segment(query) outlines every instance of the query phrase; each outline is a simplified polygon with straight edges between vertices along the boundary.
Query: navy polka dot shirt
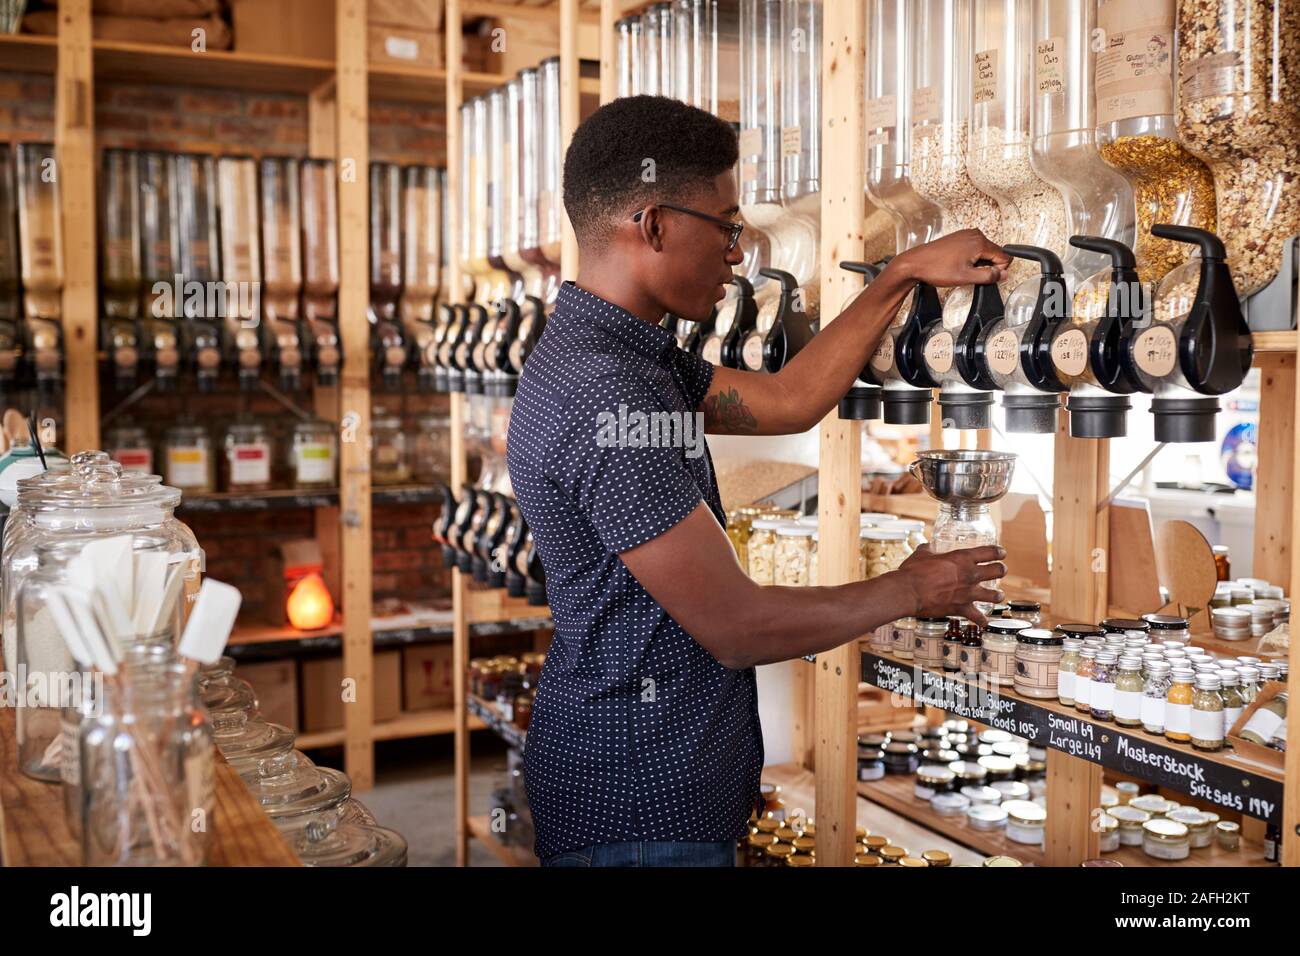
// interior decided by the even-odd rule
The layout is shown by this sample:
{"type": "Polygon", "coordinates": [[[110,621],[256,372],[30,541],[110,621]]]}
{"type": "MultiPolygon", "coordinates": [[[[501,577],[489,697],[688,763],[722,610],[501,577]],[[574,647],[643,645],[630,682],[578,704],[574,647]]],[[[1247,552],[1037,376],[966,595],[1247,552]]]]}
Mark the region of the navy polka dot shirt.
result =
{"type": "Polygon", "coordinates": [[[713,366],[679,348],[672,333],[565,282],[551,320],[525,365],[514,403],[507,444],[511,483],[542,560],[555,629],[538,687],[524,754],[526,788],[537,835],[535,851],[542,858],[594,845],[635,841],[721,841],[740,837],[757,798],[763,755],[754,670],[727,670],[675,622],[630,573],[617,555],[668,531],[704,501],[723,526],[725,522],[711,460],[700,436],[685,447],[640,447],[599,438],[601,426],[620,411],[694,413],[708,391],[713,366]]]}

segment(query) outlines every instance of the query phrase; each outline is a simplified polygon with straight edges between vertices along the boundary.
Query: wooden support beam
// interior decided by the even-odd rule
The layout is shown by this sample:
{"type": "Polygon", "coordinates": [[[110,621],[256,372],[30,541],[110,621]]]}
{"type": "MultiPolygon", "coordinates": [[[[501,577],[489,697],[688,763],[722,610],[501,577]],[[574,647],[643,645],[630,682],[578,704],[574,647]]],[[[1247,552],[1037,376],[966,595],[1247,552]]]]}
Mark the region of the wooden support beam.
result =
{"type": "Polygon", "coordinates": [[[1296,488],[1293,469],[1296,451],[1296,355],[1287,353],[1264,353],[1256,357],[1261,370],[1259,424],[1259,459],[1254,481],[1256,507],[1255,516],[1254,547],[1251,576],[1279,583],[1289,582],[1291,576],[1292,538],[1291,533],[1293,505],[1296,488]]]}
{"type": "Polygon", "coordinates": [[[59,7],[55,109],[56,171],[61,208],[64,275],[62,294],[62,316],[66,436],[59,436],[58,443],[68,454],[100,447],[97,344],[98,317],[96,240],[97,226],[94,126],[94,94],[90,0],[65,0],[59,7]]]}
{"type": "MultiPolygon", "coordinates": [[[[1281,829],[1282,841],[1281,863],[1289,867],[1300,867],[1300,748],[1293,746],[1287,750],[1284,760],[1285,780],[1281,829]]],[[[1295,503],[1296,476],[1300,473],[1300,444],[1295,441],[1294,429],[1296,421],[1300,421],[1300,392],[1295,383],[1295,366],[1290,369],[1290,390],[1292,394],[1290,433],[1289,476],[1291,480],[1287,497],[1291,506],[1289,525],[1292,542],[1300,532],[1300,509],[1295,503]]],[[[1289,574],[1286,578],[1288,595],[1295,595],[1300,587],[1300,562],[1290,561],[1289,574]]],[[[1300,731],[1300,708],[1288,708],[1287,731],[1290,740],[1300,731]]],[[[1300,664],[1300,645],[1291,641],[1288,654],[1289,666],[1293,668],[1300,664]]],[[[1269,515],[1273,520],[1281,522],[1281,516],[1269,515]]],[[[1257,509],[1262,509],[1264,503],[1257,499],[1257,509]]],[[[1261,411],[1261,429],[1265,421],[1261,411]]]]}
{"type": "MultiPolygon", "coordinates": [[[[565,153],[580,120],[579,56],[577,47],[579,14],[578,0],[560,0],[560,52],[561,138],[565,153]]],[[[564,279],[576,279],[579,266],[579,256],[577,240],[566,212],[562,217],[562,233],[561,274],[564,279]]]]}
{"type": "Polygon", "coordinates": [[[600,103],[605,104],[616,98],[618,77],[617,50],[617,38],[615,34],[615,26],[621,12],[615,0],[602,0],[600,11],[600,35],[599,39],[600,59],[600,103]]]}
{"type": "Polygon", "coordinates": [[[355,689],[354,705],[344,708],[345,766],[356,792],[373,787],[373,641],[371,628],[372,592],[369,351],[368,198],[368,121],[366,0],[336,0],[337,139],[338,205],[340,282],[338,297],[338,316],[344,360],[341,375],[340,503],[343,625],[343,672],[355,689]]]}
{"type": "Polygon", "coordinates": [[[1045,840],[1046,865],[1076,867],[1084,860],[1100,857],[1099,832],[1093,824],[1093,809],[1099,806],[1103,774],[1102,765],[1049,748],[1047,764],[1047,822],[1045,840]]]}
{"type": "Polygon", "coordinates": [[[1107,560],[1109,508],[1098,510],[1097,505],[1108,495],[1109,441],[1070,438],[1064,414],[1055,439],[1054,466],[1052,564],[1052,613],[1062,621],[1096,622],[1107,615],[1107,560]]]}
{"type": "MultiPolygon", "coordinates": [[[[862,130],[865,17],[862,3],[839,3],[823,7],[822,65],[821,294],[823,324],[836,314],[860,286],[860,280],[838,268],[838,261],[860,258],[863,251],[865,140],[862,130]]],[[[856,641],[818,656],[815,667],[816,810],[819,866],[853,865],[856,822],[856,724],[860,658],[856,641]]],[[[841,419],[834,410],[821,422],[819,444],[819,576],[829,586],[859,579],[858,515],[861,501],[861,424],[841,419]]]]}

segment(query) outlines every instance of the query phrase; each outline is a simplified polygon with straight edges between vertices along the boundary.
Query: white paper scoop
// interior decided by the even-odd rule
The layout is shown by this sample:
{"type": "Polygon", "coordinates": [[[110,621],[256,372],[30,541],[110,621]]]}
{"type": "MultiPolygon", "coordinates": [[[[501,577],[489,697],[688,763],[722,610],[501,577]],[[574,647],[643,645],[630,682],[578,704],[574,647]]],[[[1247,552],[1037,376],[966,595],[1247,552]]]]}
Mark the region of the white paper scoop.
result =
{"type": "Polygon", "coordinates": [[[181,656],[206,664],[213,664],[219,659],[231,633],[242,599],[238,589],[230,585],[209,579],[204,580],[184,631],[178,649],[181,656]]]}

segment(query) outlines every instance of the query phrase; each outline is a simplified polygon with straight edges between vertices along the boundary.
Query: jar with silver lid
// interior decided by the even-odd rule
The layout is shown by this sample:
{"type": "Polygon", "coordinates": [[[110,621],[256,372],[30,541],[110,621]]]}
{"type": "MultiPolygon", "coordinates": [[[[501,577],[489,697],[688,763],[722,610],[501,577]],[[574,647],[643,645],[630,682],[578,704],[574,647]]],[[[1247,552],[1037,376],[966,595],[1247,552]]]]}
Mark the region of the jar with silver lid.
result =
{"type": "Polygon", "coordinates": [[[1142,704],[1145,688],[1145,682],[1142,672],[1142,662],[1140,658],[1126,656],[1119,660],[1115,684],[1114,720],[1117,725],[1125,727],[1137,727],[1142,725],[1142,704]]]}
{"type": "Polygon", "coordinates": [[[1187,618],[1177,616],[1156,614],[1146,614],[1141,617],[1149,626],[1149,634],[1153,642],[1161,642],[1176,641],[1186,645],[1190,640],[1189,622],[1187,618]]]}
{"type": "Polygon", "coordinates": [[[980,658],[980,673],[988,677],[992,683],[1002,686],[1011,686],[1015,683],[1017,636],[1019,632],[1032,626],[1027,621],[1006,619],[996,619],[988,621],[982,636],[982,646],[980,658]]]}
{"type": "Polygon", "coordinates": [[[1117,656],[1109,650],[1097,653],[1091,678],[1090,697],[1090,714],[1094,720],[1109,721],[1113,719],[1114,713],[1115,688],[1117,673],[1117,656]]]}
{"type": "Polygon", "coordinates": [[[1217,673],[1198,673],[1195,678],[1195,687],[1192,700],[1191,729],[1191,743],[1195,749],[1210,752],[1221,750],[1224,744],[1225,729],[1224,704],[1220,693],[1221,683],[1217,673]]]}
{"type": "Polygon", "coordinates": [[[912,636],[913,657],[919,666],[938,668],[944,666],[944,638],[948,630],[948,620],[943,617],[920,617],[915,619],[915,625],[912,636]]]}
{"type": "Polygon", "coordinates": [[[1059,669],[1062,656],[1064,639],[1054,631],[1032,626],[1020,630],[1016,637],[1015,668],[1014,685],[1017,692],[1028,697],[1047,699],[1058,697],[1059,692],[1059,669]]]}
{"type": "Polygon", "coordinates": [[[1041,604],[1038,602],[1022,600],[1013,600],[1008,602],[1006,616],[1012,619],[1028,621],[1034,627],[1039,626],[1041,619],[1041,604]]]}

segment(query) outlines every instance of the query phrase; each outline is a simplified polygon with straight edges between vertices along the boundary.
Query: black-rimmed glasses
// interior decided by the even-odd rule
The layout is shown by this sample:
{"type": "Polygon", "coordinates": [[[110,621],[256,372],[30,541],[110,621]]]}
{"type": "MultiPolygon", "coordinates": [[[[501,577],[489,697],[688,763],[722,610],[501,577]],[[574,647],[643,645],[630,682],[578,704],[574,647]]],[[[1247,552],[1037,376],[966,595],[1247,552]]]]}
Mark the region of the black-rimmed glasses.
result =
{"type": "MultiPolygon", "coordinates": [[[[669,209],[713,223],[728,232],[728,243],[725,251],[730,252],[735,249],[744,227],[744,223],[713,216],[709,214],[683,206],[663,202],[654,204],[662,208],[669,209]]],[[[640,222],[645,210],[640,210],[631,217],[634,222],[640,222]]]]}

